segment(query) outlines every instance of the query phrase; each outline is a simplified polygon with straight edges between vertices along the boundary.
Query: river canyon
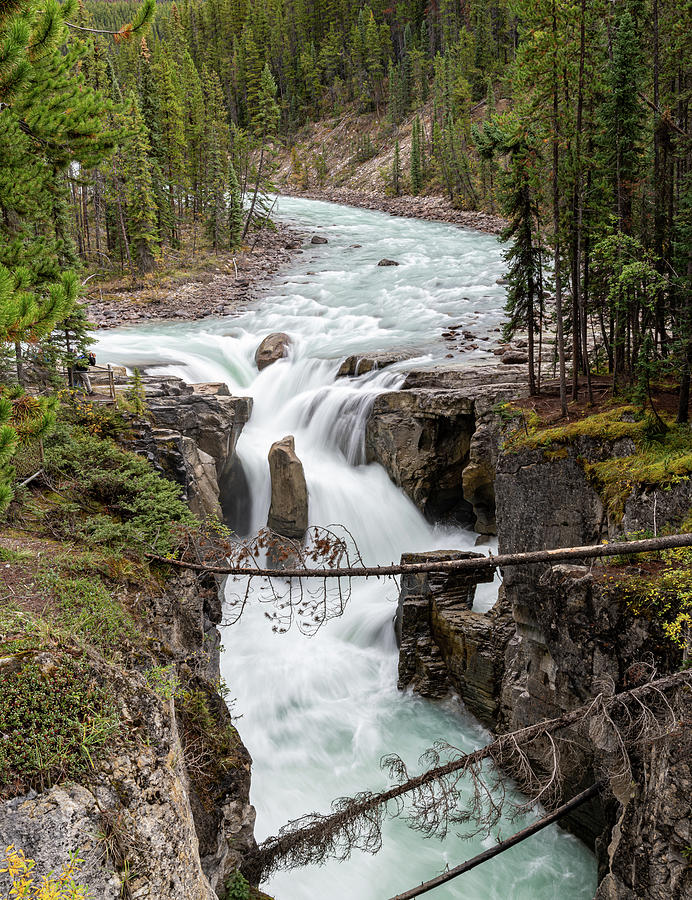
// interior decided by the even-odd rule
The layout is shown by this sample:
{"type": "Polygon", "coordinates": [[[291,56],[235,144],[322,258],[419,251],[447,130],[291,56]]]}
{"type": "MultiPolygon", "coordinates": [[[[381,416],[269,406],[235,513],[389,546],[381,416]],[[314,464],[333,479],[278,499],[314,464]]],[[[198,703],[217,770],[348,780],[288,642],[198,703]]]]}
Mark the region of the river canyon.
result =
{"type": "MultiPolygon", "coordinates": [[[[457,522],[429,523],[377,463],[366,464],[365,428],[375,397],[400,388],[410,370],[431,371],[436,365],[481,367],[494,359],[504,300],[502,250],[494,237],[469,230],[297,198],[279,198],[278,219],[327,238],[328,244],[308,245],[256,300],[226,318],[99,331],[96,351],[100,361],[142,368],[149,374],[176,375],[191,383],[224,381],[233,395],[252,397],[254,410],[236,446],[243,477],[236,476],[238,527],[250,534],[265,525],[271,497],[267,453],[272,443],[293,434],[308,486],[310,525],[344,525],[353,536],[366,564],[397,562],[403,552],[473,549],[477,535],[457,522]],[[384,351],[405,351],[407,361],[355,377],[336,377],[344,357],[384,351]],[[293,340],[287,356],[258,373],[253,357],[261,340],[272,332],[286,332],[293,340]],[[450,328],[470,334],[462,350],[444,337],[450,328]],[[398,262],[397,266],[377,266],[384,257],[398,262]]],[[[259,842],[289,820],[311,811],[326,811],[333,798],[386,784],[378,762],[385,753],[398,752],[414,772],[419,755],[439,738],[464,751],[487,742],[487,733],[454,698],[433,702],[397,689],[397,649],[392,624],[398,592],[395,583],[357,580],[345,614],[307,638],[295,627],[285,634],[274,634],[258,587],[240,622],[224,630],[221,667],[234,699],[239,731],[253,758],[251,799],[257,810],[256,836],[259,842]]],[[[498,835],[461,841],[452,831],[445,841],[425,840],[398,819],[386,825],[382,850],[375,857],[355,852],[350,861],[278,874],[265,888],[281,900],[316,898],[383,900],[490,846],[498,835]]],[[[594,897],[597,869],[592,853],[574,837],[554,827],[431,895],[443,898],[512,898],[516,900],[594,897]]],[[[479,587],[475,607],[482,611],[493,605],[498,585],[479,587]]],[[[502,837],[517,829],[518,822],[504,822],[502,837]]],[[[230,599],[237,587],[230,579],[225,588],[230,599]]]]}

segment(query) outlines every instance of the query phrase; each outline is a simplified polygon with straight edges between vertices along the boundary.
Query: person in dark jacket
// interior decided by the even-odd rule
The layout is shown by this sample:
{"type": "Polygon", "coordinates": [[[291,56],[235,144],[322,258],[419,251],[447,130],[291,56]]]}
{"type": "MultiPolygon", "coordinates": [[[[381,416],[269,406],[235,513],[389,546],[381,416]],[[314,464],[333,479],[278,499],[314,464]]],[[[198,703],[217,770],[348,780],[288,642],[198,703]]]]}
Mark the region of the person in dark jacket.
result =
{"type": "Polygon", "coordinates": [[[89,396],[94,394],[88,373],[89,367],[93,356],[95,365],[95,358],[93,354],[86,355],[82,354],[76,358],[73,367],[73,371],[76,377],[77,385],[81,385],[89,396]]]}

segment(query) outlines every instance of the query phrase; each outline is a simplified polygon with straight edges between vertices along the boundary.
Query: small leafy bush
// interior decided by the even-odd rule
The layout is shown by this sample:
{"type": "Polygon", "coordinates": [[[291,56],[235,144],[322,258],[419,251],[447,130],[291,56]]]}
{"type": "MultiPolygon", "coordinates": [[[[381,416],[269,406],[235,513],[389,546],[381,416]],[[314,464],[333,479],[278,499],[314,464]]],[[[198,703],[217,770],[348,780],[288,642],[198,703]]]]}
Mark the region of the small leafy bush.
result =
{"type": "Polygon", "coordinates": [[[675,548],[662,553],[663,566],[660,572],[647,576],[627,576],[617,580],[617,586],[628,607],[634,614],[644,616],[659,623],[666,637],[677,647],[683,650],[692,643],[692,548],[675,548]]]}
{"type": "Polygon", "coordinates": [[[71,855],[69,863],[65,864],[59,874],[50,873],[43,876],[37,882],[35,869],[36,865],[34,860],[26,857],[23,851],[10,844],[5,851],[4,865],[0,870],[0,875],[6,875],[10,887],[8,897],[26,900],[87,900],[91,896],[86,886],[78,884],[76,880],[82,860],[75,854],[71,855]]]}

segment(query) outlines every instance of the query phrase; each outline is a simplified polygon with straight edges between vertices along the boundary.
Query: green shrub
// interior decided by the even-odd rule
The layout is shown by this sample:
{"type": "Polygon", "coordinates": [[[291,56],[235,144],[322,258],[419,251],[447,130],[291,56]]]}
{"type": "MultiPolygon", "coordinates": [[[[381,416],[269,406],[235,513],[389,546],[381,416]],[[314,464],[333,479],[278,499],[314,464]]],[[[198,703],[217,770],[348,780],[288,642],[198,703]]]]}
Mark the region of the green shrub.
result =
{"type": "Polygon", "coordinates": [[[618,590],[631,612],[657,622],[668,639],[681,650],[692,649],[692,548],[682,547],[661,552],[662,567],[658,572],[648,575],[631,575],[612,579],[617,586],[618,590]]]}
{"type": "Polygon", "coordinates": [[[239,871],[235,871],[229,877],[226,882],[226,900],[249,900],[250,896],[250,890],[249,883],[239,871]]]}
{"type": "Polygon", "coordinates": [[[121,448],[111,440],[98,437],[76,428],[61,425],[46,446],[45,469],[49,477],[73,483],[73,503],[56,504],[50,515],[53,529],[61,537],[76,538],[94,546],[103,546],[153,549],[164,554],[170,549],[170,530],[172,524],[195,524],[195,519],[182,499],[180,486],[158,475],[144,458],[121,448]],[[74,503],[79,507],[81,514],[75,514],[74,503]]]}
{"type": "Polygon", "coordinates": [[[115,709],[105,688],[96,682],[83,661],[66,657],[38,659],[19,655],[16,667],[4,672],[0,687],[0,794],[10,795],[24,792],[29,787],[42,790],[57,782],[80,775],[92,766],[102,748],[111,741],[120,726],[115,709]]]}

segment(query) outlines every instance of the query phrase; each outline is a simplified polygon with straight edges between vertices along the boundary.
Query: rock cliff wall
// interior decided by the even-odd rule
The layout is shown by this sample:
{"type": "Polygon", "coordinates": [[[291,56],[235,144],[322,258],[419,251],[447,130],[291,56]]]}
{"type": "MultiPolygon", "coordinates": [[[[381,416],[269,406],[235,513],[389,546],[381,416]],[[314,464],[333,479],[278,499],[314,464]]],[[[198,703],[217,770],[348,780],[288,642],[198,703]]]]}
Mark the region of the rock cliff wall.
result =
{"type": "MultiPolygon", "coordinates": [[[[513,366],[484,366],[477,369],[447,368],[411,371],[400,390],[381,394],[374,403],[366,427],[366,455],[369,462],[380,462],[391,478],[430,520],[446,519],[473,526],[481,533],[495,534],[494,467],[500,448],[504,424],[496,406],[518,396],[523,392],[524,373],[513,366]]],[[[366,372],[371,361],[366,358],[357,362],[366,372]]]]}
{"type": "MultiPolygon", "coordinates": [[[[654,670],[659,673],[677,671],[682,653],[671,644],[655,619],[635,614],[603,565],[506,567],[500,601],[489,615],[474,614],[444,579],[403,579],[400,601],[401,644],[400,687],[411,686],[428,696],[441,696],[452,687],[475,716],[497,731],[510,731],[575,709],[603,690],[624,690],[654,670]]],[[[500,554],[588,544],[634,531],[679,527],[692,507],[692,480],[682,477],[665,486],[629,484],[620,510],[614,512],[596,490],[587,473],[588,465],[631,455],[636,451],[631,439],[605,440],[584,436],[538,448],[501,449],[505,428],[497,409],[474,398],[473,407],[446,396],[457,413],[473,417],[473,430],[462,478],[464,497],[470,497],[475,466],[497,526],[500,554]]],[[[627,900],[692,896],[690,774],[692,732],[689,695],[682,693],[673,699],[678,717],[679,731],[631,754],[634,780],[629,793],[613,782],[599,800],[581,808],[570,820],[570,827],[598,850],[600,883],[597,900],[627,900]]],[[[600,750],[579,741],[566,771],[565,795],[572,796],[600,776],[604,759],[600,750]]],[[[386,410],[376,427],[399,428],[392,413],[399,401],[395,394],[375,412],[386,410]]],[[[638,563],[632,562],[626,573],[637,578],[638,563]]],[[[428,406],[439,411],[444,407],[431,399],[428,406]]],[[[413,402],[408,397],[401,405],[402,410],[413,402]]]]}
{"type": "MultiPolygon", "coordinates": [[[[94,648],[75,647],[72,654],[85,660],[91,682],[102,686],[113,699],[118,726],[107,748],[93,754],[83,776],[39,791],[6,790],[0,797],[0,847],[17,846],[36,861],[38,872],[60,871],[75,850],[84,859],[78,878],[98,900],[116,900],[123,897],[156,900],[211,900],[225,894],[225,880],[254,850],[254,810],[249,801],[251,760],[219,691],[219,625],[222,616],[221,583],[212,578],[153,569],[133,585],[125,578],[119,589],[133,605],[136,628],[114,655],[94,648]]],[[[249,401],[228,396],[220,386],[187,386],[176,379],[145,379],[149,417],[138,422],[128,447],[148,457],[154,465],[179,483],[195,513],[221,516],[218,480],[232,468],[235,443],[250,410],[249,401]]],[[[57,664],[50,651],[40,656],[46,672],[57,664]]],[[[9,658],[9,665],[23,665],[22,655],[9,658]]],[[[6,887],[0,875],[0,895],[6,887]]]]}

